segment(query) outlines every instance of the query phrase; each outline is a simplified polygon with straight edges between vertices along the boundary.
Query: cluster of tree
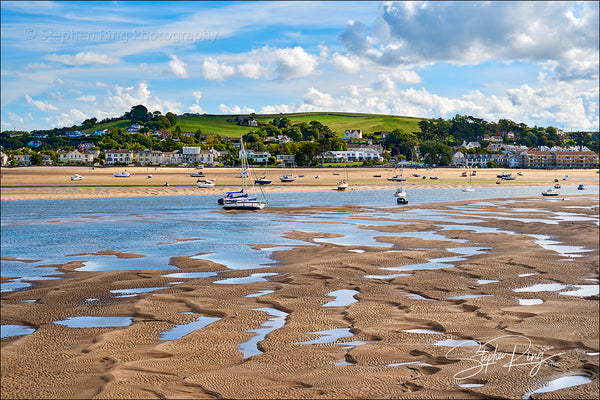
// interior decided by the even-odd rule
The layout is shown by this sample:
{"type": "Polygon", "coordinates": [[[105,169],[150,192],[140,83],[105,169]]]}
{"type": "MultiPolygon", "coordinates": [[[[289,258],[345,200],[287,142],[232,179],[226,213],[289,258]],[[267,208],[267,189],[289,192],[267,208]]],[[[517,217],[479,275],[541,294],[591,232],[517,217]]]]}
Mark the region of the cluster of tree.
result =
{"type": "MultiPolygon", "coordinates": [[[[598,153],[598,133],[572,132],[560,137],[555,128],[530,127],[522,123],[518,124],[508,119],[501,119],[497,122],[488,122],[482,119],[458,114],[447,121],[441,118],[419,121],[419,131],[412,132],[396,129],[389,133],[382,144],[386,150],[385,157],[400,157],[410,161],[422,160],[430,164],[445,165],[451,163],[451,151],[463,142],[479,141],[483,147],[487,144],[482,141],[484,135],[503,136],[504,142],[524,145],[530,147],[540,146],[571,145],[586,146],[598,153]]],[[[37,149],[46,155],[58,149],[71,150],[82,142],[94,142],[95,149],[102,150],[118,148],[136,150],[147,149],[165,151],[181,150],[185,146],[196,146],[207,149],[212,147],[220,151],[229,151],[230,157],[227,162],[234,163],[237,156],[237,149],[232,143],[224,142],[218,134],[204,135],[198,129],[193,136],[182,135],[175,115],[168,111],[164,116],[160,111],[150,112],[144,105],[136,105],[122,116],[101,121],[100,124],[117,120],[125,120],[145,126],[139,132],[129,133],[120,128],[110,127],[107,135],[82,138],[71,138],[62,136],[66,130],[80,129],[91,130],[99,123],[96,118],[85,119],[80,126],[42,131],[23,132],[3,131],[0,136],[2,148],[6,151],[24,148],[28,142],[36,139],[35,133],[44,133],[49,136],[43,140],[43,145],[37,149]],[[153,130],[170,130],[171,136],[165,139],[145,134],[153,130]]],[[[258,123],[257,128],[242,136],[247,148],[257,151],[267,151],[273,154],[295,154],[297,165],[310,165],[315,162],[315,157],[329,151],[346,150],[346,144],[327,126],[318,121],[303,122],[294,124],[288,118],[280,116],[267,123],[258,123]],[[283,135],[289,137],[293,142],[287,143],[266,142],[267,136],[276,138],[283,135]]],[[[468,150],[461,148],[466,153],[487,153],[482,147],[468,150]]],[[[365,133],[364,138],[378,139],[373,133],[365,133]]],[[[250,118],[256,121],[256,115],[251,113],[250,118]]]]}

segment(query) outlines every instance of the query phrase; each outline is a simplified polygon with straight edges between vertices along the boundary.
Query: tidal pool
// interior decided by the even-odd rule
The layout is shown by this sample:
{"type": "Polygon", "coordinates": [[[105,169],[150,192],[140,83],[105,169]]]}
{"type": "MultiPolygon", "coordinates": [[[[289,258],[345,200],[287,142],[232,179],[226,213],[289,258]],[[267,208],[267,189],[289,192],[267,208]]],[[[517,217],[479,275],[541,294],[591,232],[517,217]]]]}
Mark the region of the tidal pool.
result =
{"type": "Polygon", "coordinates": [[[217,317],[211,317],[201,316],[195,321],[191,322],[187,324],[179,325],[175,325],[170,331],[161,332],[161,336],[160,340],[176,340],[181,338],[187,335],[192,332],[205,327],[210,324],[221,319],[217,317]]]}
{"type": "Polygon", "coordinates": [[[286,318],[289,314],[274,308],[265,307],[267,308],[259,308],[254,310],[266,312],[269,316],[275,317],[268,320],[261,325],[261,328],[247,331],[248,332],[252,332],[257,334],[246,342],[239,345],[238,351],[242,352],[244,358],[246,358],[264,353],[258,349],[258,343],[265,339],[266,335],[284,326],[286,318]]]}
{"type": "Polygon", "coordinates": [[[245,284],[257,282],[262,282],[269,281],[265,277],[276,275],[279,273],[256,273],[245,277],[238,277],[228,278],[221,280],[215,281],[212,283],[221,284],[245,284]]]}
{"type": "Polygon", "coordinates": [[[0,338],[6,338],[19,336],[31,334],[31,333],[35,332],[35,329],[28,326],[18,325],[0,325],[0,338]]]}
{"type": "Polygon", "coordinates": [[[354,303],[358,301],[354,296],[359,293],[357,290],[342,289],[328,293],[327,296],[335,297],[335,300],[322,305],[322,306],[326,307],[347,306],[354,303]]]}
{"type": "Polygon", "coordinates": [[[94,316],[79,316],[77,317],[70,317],[64,320],[58,321],[54,321],[55,324],[63,325],[72,328],[85,328],[108,327],[119,327],[132,325],[132,317],[122,317],[112,316],[108,317],[94,316]]]}

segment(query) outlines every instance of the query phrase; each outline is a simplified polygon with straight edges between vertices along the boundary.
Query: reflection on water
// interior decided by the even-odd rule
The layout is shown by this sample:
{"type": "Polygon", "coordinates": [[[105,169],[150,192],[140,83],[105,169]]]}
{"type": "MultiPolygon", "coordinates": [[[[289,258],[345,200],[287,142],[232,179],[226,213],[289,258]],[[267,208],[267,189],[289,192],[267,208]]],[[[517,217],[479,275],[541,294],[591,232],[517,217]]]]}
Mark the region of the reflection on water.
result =
{"type": "Polygon", "coordinates": [[[6,338],[13,337],[25,335],[35,332],[35,329],[27,326],[19,325],[0,325],[0,338],[6,338]]]}
{"type": "Polygon", "coordinates": [[[357,290],[342,289],[328,293],[327,296],[335,297],[335,300],[322,305],[326,307],[347,306],[354,303],[358,301],[354,296],[359,293],[357,290]]]}
{"type": "Polygon", "coordinates": [[[284,326],[286,318],[289,314],[274,308],[259,308],[254,310],[266,312],[269,316],[275,317],[268,320],[261,325],[262,328],[246,331],[256,333],[256,336],[254,336],[246,342],[239,345],[239,351],[243,353],[243,358],[246,358],[264,353],[258,349],[258,343],[265,339],[266,335],[284,326]]]}
{"type": "Polygon", "coordinates": [[[257,282],[263,282],[268,281],[265,277],[276,275],[279,273],[256,273],[245,277],[236,277],[215,281],[212,283],[221,284],[245,284],[257,282]]]}
{"type": "Polygon", "coordinates": [[[140,288],[120,289],[110,290],[111,293],[118,294],[117,298],[126,297],[133,297],[138,295],[138,294],[150,292],[157,290],[166,289],[169,287],[149,287],[147,288],[140,288]]]}
{"type": "Polygon", "coordinates": [[[108,327],[119,327],[132,325],[132,317],[118,317],[114,316],[110,317],[90,316],[78,316],[76,317],[70,317],[64,320],[58,321],[54,321],[55,324],[63,325],[72,328],[85,328],[108,327]]]}
{"type": "Polygon", "coordinates": [[[219,320],[221,318],[215,317],[211,317],[201,316],[195,321],[191,322],[187,324],[179,325],[175,325],[171,330],[161,333],[161,337],[160,340],[176,340],[181,338],[196,330],[203,328],[208,325],[214,322],[219,320]]]}
{"type": "Polygon", "coordinates": [[[547,383],[544,387],[537,389],[530,393],[527,394],[522,398],[527,399],[531,399],[531,395],[538,393],[546,393],[558,390],[589,383],[592,382],[592,379],[586,376],[576,375],[570,376],[564,376],[553,380],[547,383]]]}

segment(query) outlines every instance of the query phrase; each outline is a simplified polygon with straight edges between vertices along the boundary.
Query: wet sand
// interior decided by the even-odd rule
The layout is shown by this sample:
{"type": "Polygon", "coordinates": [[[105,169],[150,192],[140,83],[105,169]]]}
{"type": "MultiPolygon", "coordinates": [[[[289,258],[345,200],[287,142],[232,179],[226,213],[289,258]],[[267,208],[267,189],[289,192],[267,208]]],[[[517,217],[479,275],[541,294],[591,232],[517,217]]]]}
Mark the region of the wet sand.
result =
{"type": "MultiPolygon", "coordinates": [[[[559,291],[517,292],[513,290],[547,282],[568,285],[598,285],[598,195],[570,196],[563,201],[534,198],[509,203],[499,200],[465,208],[469,214],[547,218],[545,211],[579,213],[596,221],[524,222],[512,219],[486,219],[469,225],[512,231],[483,233],[449,228],[442,231],[447,237],[469,241],[464,243],[394,236],[390,233],[416,231],[440,231],[449,222],[415,220],[410,225],[390,223],[371,227],[380,232],[381,246],[341,246],[316,240],[336,235],[291,231],[285,235],[310,242],[315,245],[273,253],[279,264],[269,268],[235,271],[209,261],[174,255],[170,262],[185,272],[221,271],[219,277],[192,279],[164,278],[165,270],[87,272],[76,271],[86,254],[74,257],[77,261],[60,266],[65,279],[39,282],[31,289],[2,294],[2,324],[21,324],[37,328],[33,334],[2,340],[2,398],[416,398],[520,398],[555,378],[570,375],[588,376],[593,382],[553,392],[534,394],[533,398],[592,399],[598,395],[599,295],[584,297],[562,295],[559,291]],[[450,249],[471,245],[486,249],[445,269],[398,271],[380,269],[427,262],[433,258],[457,256],[450,249]],[[286,313],[285,325],[269,333],[258,345],[262,353],[245,359],[237,346],[251,339],[272,316],[256,309],[267,307],[286,313]],[[132,317],[132,325],[124,327],[76,329],[52,323],[58,320],[80,315],[132,317]],[[591,250],[571,259],[537,245],[532,235],[549,234],[564,245],[583,246],[591,250]],[[197,320],[200,316],[221,318],[203,328],[176,340],[160,340],[162,331],[197,320]],[[496,357],[484,370],[467,371],[483,362],[477,347],[444,347],[433,344],[444,339],[475,340],[496,357]],[[298,344],[321,337],[310,332],[347,328],[349,335],[336,343],[298,344]],[[226,285],[211,283],[222,278],[246,276],[255,273],[277,273],[264,281],[246,284],[226,285]],[[333,299],[328,293],[343,289],[356,291],[354,303],[344,306],[322,307],[333,299]],[[132,297],[118,298],[110,289],[168,287],[132,297]],[[366,276],[398,273],[410,275],[377,280],[366,276]],[[541,305],[519,305],[519,299],[541,299],[541,305]],[[340,344],[354,341],[369,342],[348,348],[340,344]],[[244,297],[262,290],[274,291],[257,297],[244,297]],[[484,295],[488,297],[450,299],[462,295],[484,295]],[[521,358],[508,368],[509,357],[521,358]],[[538,364],[518,365],[528,361],[525,355],[538,364]]],[[[375,212],[379,208],[354,206],[343,208],[268,208],[259,212],[280,213],[282,218],[292,213],[323,216],[327,212],[375,212]]],[[[448,212],[458,225],[466,216],[455,207],[469,205],[469,201],[419,206],[448,212]]],[[[104,254],[126,257],[136,256],[135,248],[121,254],[105,248],[104,254]]],[[[415,207],[409,205],[396,210],[399,214],[415,207]]]]}
{"type": "MultiPolygon", "coordinates": [[[[12,200],[124,197],[220,194],[230,190],[237,190],[241,182],[238,168],[205,168],[201,170],[208,179],[215,179],[216,188],[196,188],[197,178],[189,175],[197,170],[193,168],[130,167],[122,168],[57,167],[34,167],[2,168],[0,197],[2,201],[12,200]],[[133,175],[128,178],[116,178],[113,174],[125,170],[133,175]],[[71,181],[70,177],[76,174],[86,176],[81,181],[71,181]],[[166,182],[170,183],[168,187],[162,185],[166,182]]],[[[300,168],[294,171],[294,176],[305,175],[289,183],[280,182],[279,176],[290,173],[290,169],[276,168],[266,171],[273,184],[262,186],[264,192],[335,190],[338,182],[347,176],[350,190],[389,189],[401,186],[407,189],[457,187],[469,186],[470,178],[460,176],[465,169],[445,168],[425,169],[361,168],[300,168]],[[408,180],[403,182],[394,182],[387,180],[401,173],[408,180]],[[429,179],[435,175],[440,179],[429,179]],[[416,178],[412,174],[421,175],[416,178]]],[[[558,179],[562,185],[597,185],[599,177],[595,170],[522,170],[524,176],[517,176],[517,170],[495,169],[479,169],[476,176],[471,177],[471,183],[477,187],[496,185],[498,173],[509,172],[517,179],[509,181],[502,181],[502,185],[554,185],[554,180],[558,179]],[[562,181],[566,174],[570,178],[566,181],[562,181]]],[[[261,168],[250,171],[255,176],[264,176],[265,170],[261,168]]]]}

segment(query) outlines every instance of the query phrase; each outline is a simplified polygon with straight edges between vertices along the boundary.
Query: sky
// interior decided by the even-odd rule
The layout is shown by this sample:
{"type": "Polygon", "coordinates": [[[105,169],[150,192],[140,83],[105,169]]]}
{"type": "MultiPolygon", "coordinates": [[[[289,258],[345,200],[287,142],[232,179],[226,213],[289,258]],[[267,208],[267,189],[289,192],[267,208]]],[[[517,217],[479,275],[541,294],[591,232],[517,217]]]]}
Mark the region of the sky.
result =
{"type": "Polygon", "coordinates": [[[122,115],[136,105],[143,104],[152,112],[227,114],[325,111],[352,112],[449,119],[460,113],[495,122],[502,118],[539,127],[553,126],[568,131],[599,131],[599,1],[574,2],[512,1],[404,2],[307,2],[301,1],[277,2],[171,2],[149,1],[99,2],[1,1],[1,130],[49,129],[80,124],[87,118],[103,119],[122,115]]]}

